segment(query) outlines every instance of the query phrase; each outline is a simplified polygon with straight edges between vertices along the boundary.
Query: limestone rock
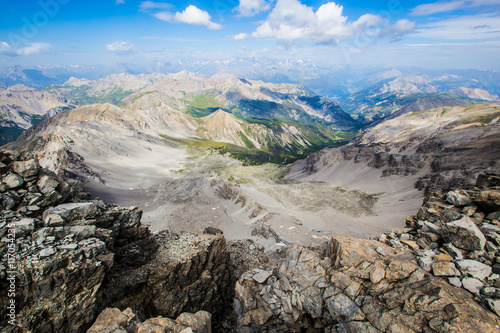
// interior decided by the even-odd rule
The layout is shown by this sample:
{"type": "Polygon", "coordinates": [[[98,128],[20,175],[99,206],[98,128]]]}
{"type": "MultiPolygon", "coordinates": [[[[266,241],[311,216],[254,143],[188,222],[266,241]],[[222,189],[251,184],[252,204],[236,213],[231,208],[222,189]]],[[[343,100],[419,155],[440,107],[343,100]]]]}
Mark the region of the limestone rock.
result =
{"type": "Polygon", "coordinates": [[[40,168],[39,164],[36,160],[32,159],[33,160],[22,161],[18,161],[13,163],[13,171],[22,177],[28,177],[35,176],[38,172],[40,168]]]}
{"type": "Polygon", "coordinates": [[[432,264],[432,268],[434,276],[460,276],[460,271],[456,268],[454,263],[450,262],[437,262],[432,264]]]}
{"type": "Polygon", "coordinates": [[[24,181],[22,177],[14,173],[11,173],[4,177],[3,182],[9,189],[14,189],[19,187],[23,185],[24,183],[24,181]]]}
{"type": "Polygon", "coordinates": [[[461,272],[465,275],[469,275],[480,280],[484,280],[487,277],[493,272],[491,267],[480,262],[474,260],[462,259],[455,262],[461,272]]]}
{"type": "Polygon", "coordinates": [[[474,294],[479,294],[479,293],[481,289],[484,285],[480,280],[473,278],[471,278],[467,277],[469,278],[465,278],[462,280],[462,284],[464,288],[474,294]]]}
{"type": "Polygon", "coordinates": [[[469,205],[473,202],[472,198],[469,197],[466,192],[462,191],[451,191],[447,193],[447,201],[457,207],[469,205]]]}
{"type": "Polygon", "coordinates": [[[443,235],[446,240],[451,243],[455,246],[462,249],[471,251],[478,250],[482,250],[486,243],[486,239],[483,234],[470,218],[467,215],[458,220],[451,222],[445,224],[443,230],[443,235]]]}

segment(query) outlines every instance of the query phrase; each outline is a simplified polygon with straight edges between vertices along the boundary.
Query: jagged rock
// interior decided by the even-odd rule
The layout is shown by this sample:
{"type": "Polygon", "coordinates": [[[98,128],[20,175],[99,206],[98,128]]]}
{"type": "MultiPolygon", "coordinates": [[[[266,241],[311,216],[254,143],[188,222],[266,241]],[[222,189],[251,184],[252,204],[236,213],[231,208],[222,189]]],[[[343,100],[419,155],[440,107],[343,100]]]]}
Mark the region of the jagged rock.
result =
{"type": "Polygon", "coordinates": [[[434,275],[437,276],[461,276],[460,271],[456,268],[454,263],[450,262],[436,262],[432,264],[432,270],[434,275]]]}
{"type": "Polygon", "coordinates": [[[332,320],[338,322],[342,322],[361,321],[365,319],[365,317],[363,313],[357,305],[349,298],[343,294],[339,294],[324,301],[329,314],[332,318],[332,320]]]}
{"type": "Polygon", "coordinates": [[[473,260],[463,259],[461,260],[456,260],[455,262],[458,267],[463,274],[464,275],[469,275],[480,280],[484,280],[487,277],[493,272],[491,267],[480,262],[473,260]]]}
{"type": "Polygon", "coordinates": [[[47,175],[45,175],[41,177],[37,183],[38,188],[39,188],[41,193],[44,194],[48,193],[55,190],[59,185],[59,181],[52,177],[47,175]]]}
{"type": "Polygon", "coordinates": [[[462,287],[462,283],[460,279],[461,278],[455,277],[452,277],[448,278],[449,283],[454,286],[461,288],[462,287]]]}
{"type": "Polygon", "coordinates": [[[38,171],[39,171],[40,167],[37,161],[33,159],[32,160],[24,161],[18,161],[13,163],[13,171],[22,177],[29,177],[37,175],[38,171]]]}
{"type": "Polygon", "coordinates": [[[3,182],[9,189],[14,189],[19,187],[23,185],[24,183],[24,181],[22,177],[14,173],[11,173],[4,177],[3,182]]]}
{"type": "Polygon", "coordinates": [[[177,333],[182,332],[207,333],[211,333],[211,316],[208,312],[200,311],[194,314],[188,313],[182,313],[175,321],[169,318],[157,317],[148,319],[141,323],[140,321],[130,308],[126,308],[123,312],[116,308],[107,308],[101,312],[92,326],[86,333],[105,333],[112,332],[116,333],[120,332],[127,333],[140,333],[163,332],[173,332],[177,333]]]}
{"type": "Polygon", "coordinates": [[[263,283],[272,275],[272,271],[268,271],[258,270],[256,274],[252,277],[255,281],[262,284],[263,283]]]}
{"type": "Polygon", "coordinates": [[[99,212],[99,208],[92,202],[86,202],[82,203],[72,203],[62,204],[58,206],[48,209],[43,213],[44,220],[51,215],[56,215],[60,216],[63,220],[67,221],[81,219],[91,219],[96,217],[99,212]]]}
{"type": "Polygon", "coordinates": [[[451,191],[447,193],[447,201],[457,207],[469,205],[473,202],[472,198],[469,197],[465,191],[451,191]]]}
{"type": "Polygon", "coordinates": [[[35,220],[32,218],[24,218],[20,220],[15,222],[14,221],[14,226],[16,237],[23,237],[32,234],[35,229],[35,220]]]}
{"type": "Polygon", "coordinates": [[[479,293],[481,289],[485,285],[479,280],[474,278],[470,278],[469,277],[462,279],[462,284],[464,288],[474,294],[479,294],[479,293]]]}
{"type": "Polygon", "coordinates": [[[487,302],[491,310],[499,316],[500,316],[500,299],[487,299],[487,302]]]}
{"type": "Polygon", "coordinates": [[[468,216],[464,216],[459,220],[458,220],[444,224],[443,230],[443,235],[446,241],[451,242],[455,246],[462,249],[471,251],[484,249],[486,243],[486,239],[483,234],[479,229],[472,221],[468,216]]]}
{"type": "Polygon", "coordinates": [[[463,255],[461,250],[457,248],[452,244],[450,243],[448,243],[443,245],[442,249],[446,251],[453,259],[463,259],[463,255]]]}

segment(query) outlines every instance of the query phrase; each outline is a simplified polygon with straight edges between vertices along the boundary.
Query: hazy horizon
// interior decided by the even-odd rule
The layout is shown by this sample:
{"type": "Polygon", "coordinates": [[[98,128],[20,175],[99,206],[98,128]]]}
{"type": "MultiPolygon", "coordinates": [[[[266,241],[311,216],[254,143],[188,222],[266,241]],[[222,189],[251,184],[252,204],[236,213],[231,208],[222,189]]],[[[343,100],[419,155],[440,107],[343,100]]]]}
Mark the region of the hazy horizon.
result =
{"type": "Polygon", "coordinates": [[[431,69],[499,69],[498,56],[500,49],[500,0],[459,0],[432,2],[420,1],[340,1],[336,2],[296,0],[206,0],[169,2],[118,0],[97,1],[41,0],[4,3],[0,5],[0,66],[85,65],[109,65],[120,63],[139,65],[162,61],[204,61],[243,58],[305,59],[321,66],[380,66],[393,67],[412,66],[431,69]]]}

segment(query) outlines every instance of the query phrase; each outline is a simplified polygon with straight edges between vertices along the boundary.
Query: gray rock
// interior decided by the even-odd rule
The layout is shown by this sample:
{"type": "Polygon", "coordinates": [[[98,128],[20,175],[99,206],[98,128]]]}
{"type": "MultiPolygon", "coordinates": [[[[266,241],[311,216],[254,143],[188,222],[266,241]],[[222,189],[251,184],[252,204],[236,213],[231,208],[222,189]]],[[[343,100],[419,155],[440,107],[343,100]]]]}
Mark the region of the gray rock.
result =
{"type": "Polygon", "coordinates": [[[387,255],[387,253],[382,247],[378,246],[376,249],[376,250],[380,255],[385,256],[387,255]]]}
{"type": "Polygon", "coordinates": [[[261,284],[265,283],[266,280],[272,275],[272,271],[264,271],[262,270],[253,276],[253,279],[257,282],[261,284]]]}
{"type": "Polygon", "coordinates": [[[428,272],[430,272],[432,269],[433,260],[431,258],[427,257],[423,257],[418,259],[419,265],[422,269],[428,272]]]}
{"type": "Polygon", "coordinates": [[[14,189],[19,187],[23,185],[24,183],[24,181],[22,177],[14,173],[10,173],[3,179],[3,183],[10,189],[14,189]]]}
{"type": "Polygon", "coordinates": [[[70,221],[78,219],[92,219],[98,214],[99,210],[97,206],[92,202],[85,202],[83,203],[72,203],[62,204],[52,208],[47,209],[43,215],[45,219],[49,215],[58,215],[66,221],[70,221]]]}
{"type": "Polygon", "coordinates": [[[482,282],[477,279],[473,278],[464,278],[462,281],[463,288],[464,288],[474,294],[479,294],[481,289],[484,285],[482,282]]]}
{"type": "Polygon", "coordinates": [[[460,271],[456,268],[454,263],[450,262],[436,262],[432,264],[432,270],[434,275],[437,276],[460,276],[460,271]]]}
{"type": "Polygon", "coordinates": [[[341,293],[326,300],[326,307],[329,313],[334,321],[342,322],[347,321],[361,321],[365,319],[365,317],[362,312],[356,304],[349,298],[341,293]]]}
{"type": "Polygon", "coordinates": [[[462,259],[455,262],[461,272],[465,275],[469,275],[473,277],[478,279],[483,280],[487,277],[492,273],[492,268],[489,266],[477,261],[473,260],[466,259],[462,259]]]}
{"type": "Polygon", "coordinates": [[[465,216],[462,219],[450,222],[445,224],[443,228],[443,236],[445,240],[462,249],[471,251],[478,250],[482,250],[486,243],[486,239],[483,234],[472,220],[469,217],[465,216]]]}
{"type": "Polygon", "coordinates": [[[450,243],[448,243],[443,245],[443,249],[454,259],[463,259],[463,255],[461,250],[457,248],[452,244],[450,243]]]}
{"type": "Polygon", "coordinates": [[[35,229],[35,220],[32,218],[24,218],[20,220],[15,222],[14,221],[14,226],[16,237],[23,237],[29,235],[33,233],[35,229]]]}
{"type": "Polygon", "coordinates": [[[308,288],[302,293],[301,298],[302,306],[305,311],[310,314],[312,318],[319,318],[322,314],[323,305],[321,289],[313,286],[308,288]]]}
{"type": "Polygon", "coordinates": [[[493,312],[497,315],[500,316],[500,299],[488,299],[486,300],[488,304],[488,305],[493,312]]]}
{"type": "Polygon", "coordinates": [[[36,160],[32,159],[33,160],[23,161],[18,161],[13,163],[13,168],[14,172],[15,172],[22,177],[28,177],[35,176],[38,172],[40,168],[39,164],[36,160]]]}
{"type": "Polygon", "coordinates": [[[447,196],[446,201],[447,201],[457,207],[469,205],[473,202],[473,199],[468,196],[466,192],[457,190],[458,191],[451,191],[447,193],[447,196]]]}
{"type": "Polygon", "coordinates": [[[493,232],[500,233],[500,227],[496,226],[496,225],[489,223],[484,223],[480,226],[480,230],[485,234],[490,233],[488,232],[493,232]]]}
{"type": "Polygon", "coordinates": [[[40,258],[44,258],[49,257],[54,254],[56,253],[56,252],[53,247],[49,247],[42,249],[39,253],[40,258]]]}
{"type": "Polygon", "coordinates": [[[461,288],[462,287],[462,283],[460,279],[461,278],[455,277],[452,277],[448,278],[449,283],[454,286],[461,288]]]}
{"type": "Polygon", "coordinates": [[[55,190],[59,184],[59,182],[54,178],[50,176],[46,175],[45,175],[41,177],[37,183],[38,188],[39,188],[41,193],[45,194],[55,190]]]}

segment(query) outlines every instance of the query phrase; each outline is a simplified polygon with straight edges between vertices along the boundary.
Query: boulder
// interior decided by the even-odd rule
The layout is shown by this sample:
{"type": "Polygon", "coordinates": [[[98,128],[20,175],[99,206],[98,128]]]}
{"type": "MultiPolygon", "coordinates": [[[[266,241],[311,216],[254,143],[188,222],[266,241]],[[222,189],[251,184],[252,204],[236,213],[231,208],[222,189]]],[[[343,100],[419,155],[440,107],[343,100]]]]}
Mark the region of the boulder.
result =
{"type": "Polygon", "coordinates": [[[458,191],[451,191],[447,193],[447,196],[446,201],[447,201],[457,207],[469,205],[473,202],[473,199],[469,197],[469,195],[464,191],[456,190],[458,191]]]}
{"type": "Polygon", "coordinates": [[[32,159],[33,160],[22,161],[18,161],[13,163],[13,171],[22,177],[31,177],[37,175],[40,168],[39,164],[36,160],[32,159]]]}
{"type": "Polygon", "coordinates": [[[477,261],[473,260],[465,259],[460,260],[456,260],[455,262],[462,274],[471,276],[480,280],[484,280],[487,277],[492,273],[492,268],[489,266],[477,261]]]}
{"type": "Polygon", "coordinates": [[[15,189],[23,185],[24,183],[24,181],[22,177],[14,173],[11,173],[4,177],[3,182],[9,189],[15,189]]]}

